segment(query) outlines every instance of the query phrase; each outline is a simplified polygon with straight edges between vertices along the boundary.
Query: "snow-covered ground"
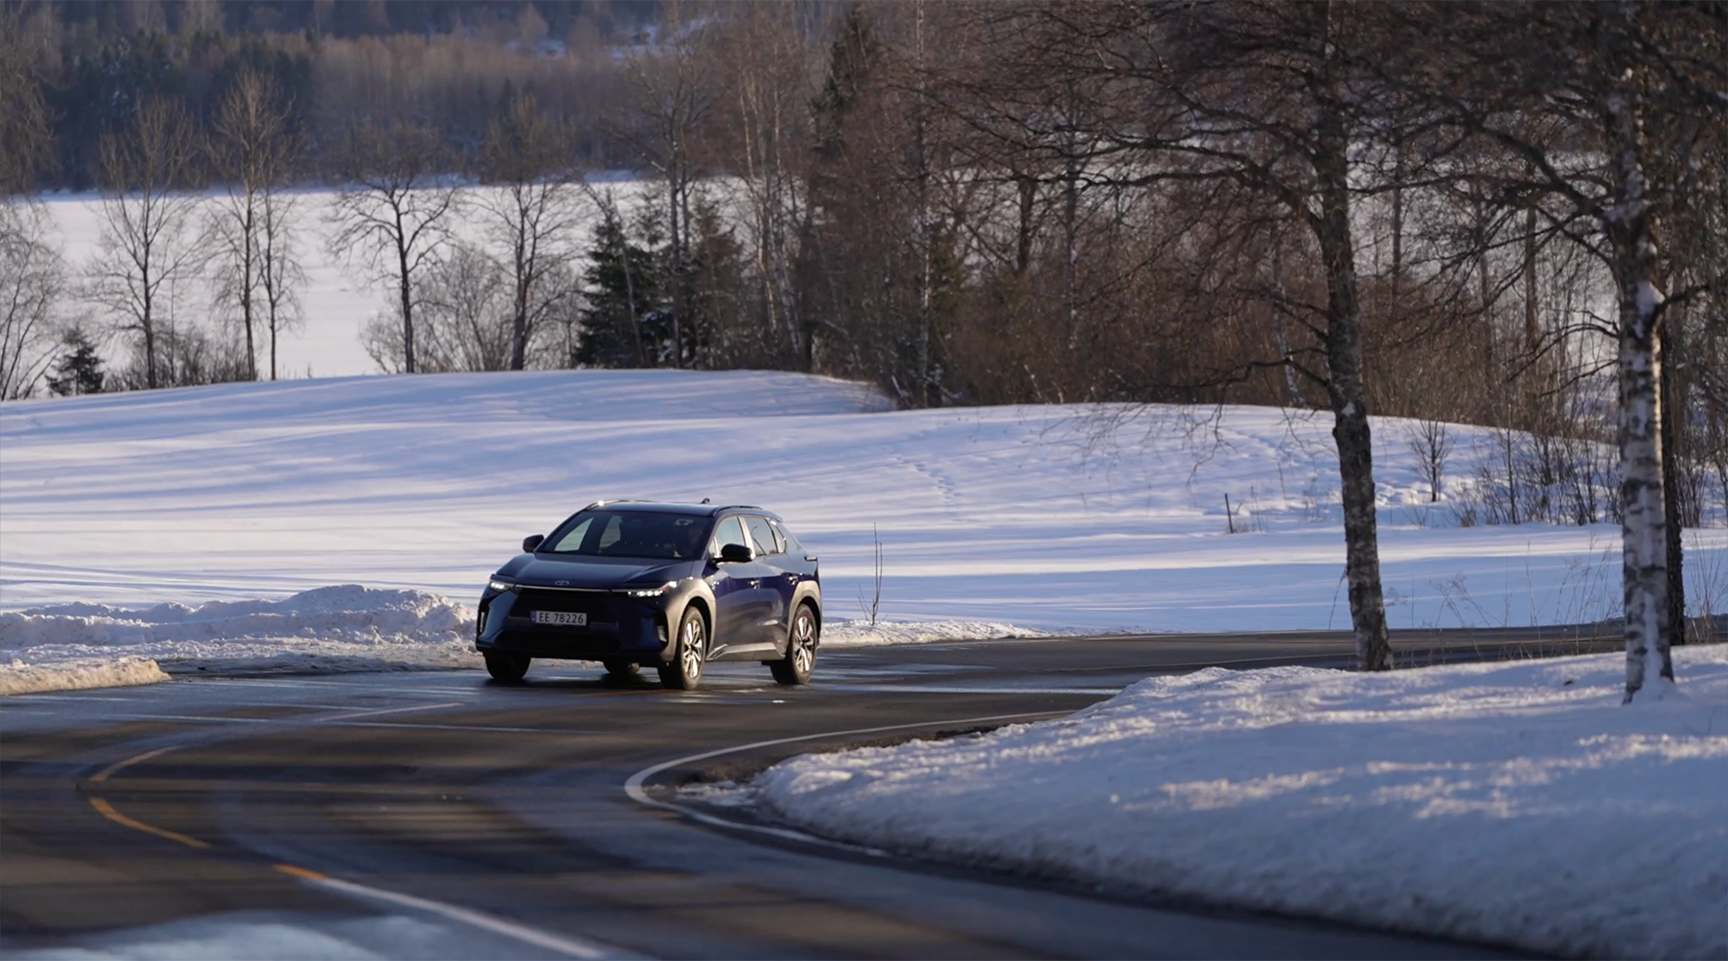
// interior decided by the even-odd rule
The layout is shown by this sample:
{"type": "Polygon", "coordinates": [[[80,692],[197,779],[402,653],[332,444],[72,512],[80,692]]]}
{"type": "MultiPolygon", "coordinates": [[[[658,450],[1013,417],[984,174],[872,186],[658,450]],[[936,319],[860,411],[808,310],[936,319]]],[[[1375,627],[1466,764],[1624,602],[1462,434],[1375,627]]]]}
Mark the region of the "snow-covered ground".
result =
{"type": "Polygon", "coordinates": [[[306,591],[279,601],[211,601],[194,608],[172,603],[129,609],[82,602],[0,613],[0,653],[14,657],[13,666],[0,665],[0,693],[144,683],[167,679],[163,668],[176,673],[262,671],[339,672],[466,667],[480,663],[472,649],[473,611],[442,596],[420,592],[342,585],[306,591]],[[117,656],[129,666],[106,669],[121,679],[106,684],[98,666],[117,656]]]}
{"type": "Polygon", "coordinates": [[[881,848],[1080,881],[1118,892],[1169,891],[1224,903],[1520,947],[1540,953],[1587,957],[1728,958],[1728,645],[1676,649],[1677,690],[1621,707],[1624,659],[1613,655],[1364,674],[1295,667],[1238,672],[1214,668],[1179,677],[1149,677],[1110,700],[1063,720],[1010,727],[983,736],[801,757],[771,768],[741,792],[811,832],[881,848]]]}
{"type": "MultiPolygon", "coordinates": [[[[870,388],[830,379],[767,372],[561,371],[305,380],[0,404],[0,608],[21,614],[0,624],[0,660],[66,656],[79,637],[38,631],[49,605],[82,604],[128,608],[271,600],[335,585],[438,594],[464,605],[521,541],[596,498],[624,496],[764,505],[776,510],[821,558],[830,640],[908,639],[1082,630],[1204,631],[1344,628],[1348,620],[1329,417],[1233,407],[1195,421],[1185,411],[1064,406],[895,411],[870,388]],[[859,626],[872,599],[876,541],[882,545],[881,631],[859,626]]],[[[1393,626],[1519,626],[1614,617],[1620,590],[1617,528],[1456,527],[1445,504],[1431,507],[1397,421],[1376,421],[1384,571],[1393,626]]],[[[1696,605],[1723,609],[1726,531],[1690,534],[1689,595],[1696,605]]],[[[149,613],[99,616],[157,626],[108,632],[105,644],[118,654],[149,644],[183,645],[163,657],[211,657],[210,635],[167,632],[149,613]]],[[[306,656],[332,656],[309,639],[358,656],[347,627],[299,622],[271,637],[296,638],[306,656]]],[[[1448,485],[1464,485],[1488,438],[1461,427],[1448,485]]],[[[345,595],[350,623],[377,614],[378,595],[345,595]]],[[[222,628],[223,642],[265,643],[257,631],[222,628]]],[[[257,658],[258,650],[234,644],[236,657],[257,658]]]]}

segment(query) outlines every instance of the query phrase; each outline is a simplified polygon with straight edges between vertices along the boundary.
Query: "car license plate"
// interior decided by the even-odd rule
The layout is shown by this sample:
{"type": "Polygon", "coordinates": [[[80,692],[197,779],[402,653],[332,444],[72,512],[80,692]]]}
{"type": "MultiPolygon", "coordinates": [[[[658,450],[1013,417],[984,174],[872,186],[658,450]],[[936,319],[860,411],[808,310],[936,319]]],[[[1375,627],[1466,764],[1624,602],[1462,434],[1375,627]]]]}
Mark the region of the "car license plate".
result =
{"type": "Polygon", "coordinates": [[[532,617],[533,623],[566,626],[587,626],[587,614],[578,612],[534,611],[532,617]]]}

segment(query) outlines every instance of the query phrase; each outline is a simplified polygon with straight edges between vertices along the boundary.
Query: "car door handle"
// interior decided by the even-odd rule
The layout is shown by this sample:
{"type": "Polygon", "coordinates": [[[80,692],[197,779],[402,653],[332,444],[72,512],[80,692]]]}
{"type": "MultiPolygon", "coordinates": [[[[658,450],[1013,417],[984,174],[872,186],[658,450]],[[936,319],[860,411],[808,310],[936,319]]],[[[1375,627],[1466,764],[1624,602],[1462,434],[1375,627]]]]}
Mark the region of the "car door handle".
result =
{"type": "Polygon", "coordinates": [[[757,579],[751,579],[749,582],[749,587],[753,589],[759,588],[761,582],[759,578],[757,579]]]}

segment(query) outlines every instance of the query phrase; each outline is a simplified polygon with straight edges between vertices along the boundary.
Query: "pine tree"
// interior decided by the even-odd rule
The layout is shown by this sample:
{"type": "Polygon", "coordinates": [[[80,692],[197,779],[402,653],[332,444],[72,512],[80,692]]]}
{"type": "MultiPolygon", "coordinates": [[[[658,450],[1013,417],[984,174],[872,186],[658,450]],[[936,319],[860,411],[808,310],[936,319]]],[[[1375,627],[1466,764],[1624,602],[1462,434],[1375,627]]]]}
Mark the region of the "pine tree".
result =
{"type": "Polygon", "coordinates": [[[62,355],[48,379],[49,390],[56,396],[70,396],[101,393],[105,387],[106,374],[103,368],[103,362],[95,347],[80,329],[73,329],[66,334],[63,341],[67,352],[62,355]]]}
{"type": "Polygon", "coordinates": [[[631,231],[614,204],[602,202],[602,221],[597,227],[588,257],[590,265],[583,278],[587,287],[586,306],[581,315],[583,334],[571,362],[575,365],[601,367],[657,367],[669,362],[673,348],[670,307],[667,301],[665,269],[669,246],[650,213],[631,231]]]}

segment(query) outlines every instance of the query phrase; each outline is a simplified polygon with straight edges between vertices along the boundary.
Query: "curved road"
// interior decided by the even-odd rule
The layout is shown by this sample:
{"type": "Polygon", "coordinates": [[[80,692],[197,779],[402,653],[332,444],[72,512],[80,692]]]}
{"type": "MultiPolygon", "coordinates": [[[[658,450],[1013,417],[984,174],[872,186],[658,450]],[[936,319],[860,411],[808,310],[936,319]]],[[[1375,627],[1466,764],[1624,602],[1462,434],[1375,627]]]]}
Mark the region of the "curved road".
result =
{"type": "MultiPolygon", "coordinates": [[[[1350,645],[1341,635],[1293,634],[1008,641],[823,651],[812,687],[777,688],[757,665],[715,665],[700,692],[668,692],[652,682],[610,683],[581,664],[537,662],[524,686],[494,685],[481,671],[179,680],[148,687],[15,697],[0,701],[0,946],[6,957],[764,957],[1485,957],[1485,949],[1172,902],[1152,903],[856,851],[749,824],[749,812],[687,808],[676,788],[682,781],[738,777],[799,751],[968,730],[1075,711],[1150,673],[1282,663],[1346,666],[1350,645]]],[[[1407,662],[1576,650],[1576,642],[1544,643],[1527,634],[1398,638],[1407,662]]]]}

